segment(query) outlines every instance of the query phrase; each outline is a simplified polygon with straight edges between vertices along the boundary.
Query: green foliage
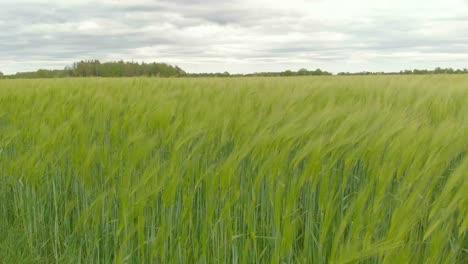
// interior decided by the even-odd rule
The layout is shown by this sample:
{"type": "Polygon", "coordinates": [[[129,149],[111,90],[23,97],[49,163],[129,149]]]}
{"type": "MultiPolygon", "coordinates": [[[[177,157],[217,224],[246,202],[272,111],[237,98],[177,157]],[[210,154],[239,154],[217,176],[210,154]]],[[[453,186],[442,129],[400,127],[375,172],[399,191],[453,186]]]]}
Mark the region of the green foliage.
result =
{"type": "Polygon", "coordinates": [[[186,74],[180,68],[161,63],[148,63],[122,62],[124,61],[101,63],[96,60],[92,61],[83,61],[76,63],[70,68],[65,69],[69,71],[71,76],[82,77],[93,77],[97,76],[102,77],[121,77],[144,76],[173,77],[182,76],[186,74]]]}
{"type": "Polygon", "coordinates": [[[100,63],[98,60],[90,60],[88,61],[82,61],[75,63],[70,67],[67,66],[64,70],[39,70],[35,72],[30,72],[18,73],[8,77],[11,78],[52,78],[75,77],[125,77],[146,76],[169,77],[176,77],[183,76],[186,74],[183,70],[176,66],[172,66],[162,63],[148,63],[122,62],[124,61],[100,63]]]}
{"type": "Polygon", "coordinates": [[[466,76],[432,75],[428,76],[308,77],[278,78],[159,79],[145,78],[106,79],[0,80],[0,263],[467,263],[468,190],[467,171],[468,80],[466,76]]]}

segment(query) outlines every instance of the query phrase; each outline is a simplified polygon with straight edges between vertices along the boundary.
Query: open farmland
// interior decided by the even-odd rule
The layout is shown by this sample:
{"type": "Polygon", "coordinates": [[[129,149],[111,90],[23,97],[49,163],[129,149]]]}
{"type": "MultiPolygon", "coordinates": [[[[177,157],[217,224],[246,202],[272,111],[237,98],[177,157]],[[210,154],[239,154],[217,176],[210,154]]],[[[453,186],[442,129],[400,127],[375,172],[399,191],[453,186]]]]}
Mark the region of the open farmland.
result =
{"type": "Polygon", "coordinates": [[[429,75],[424,76],[337,76],[282,78],[259,78],[161,79],[155,78],[95,79],[0,80],[0,263],[443,263],[468,263],[468,157],[468,76],[429,75]]]}

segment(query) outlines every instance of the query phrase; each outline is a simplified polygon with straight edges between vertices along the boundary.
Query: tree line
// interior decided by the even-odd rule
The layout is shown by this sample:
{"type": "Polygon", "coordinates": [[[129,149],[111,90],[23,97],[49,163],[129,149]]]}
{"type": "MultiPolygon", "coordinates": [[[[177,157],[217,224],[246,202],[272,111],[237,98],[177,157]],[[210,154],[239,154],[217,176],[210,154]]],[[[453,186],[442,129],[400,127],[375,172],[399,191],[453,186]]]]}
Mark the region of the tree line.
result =
{"type": "Polygon", "coordinates": [[[65,67],[63,70],[46,70],[42,69],[32,72],[23,72],[12,75],[3,76],[7,78],[53,78],[76,77],[133,77],[140,76],[173,77],[184,76],[187,74],[181,68],[163,63],[147,63],[127,62],[121,61],[101,63],[99,60],[88,60],[74,63],[70,66],[65,67]]]}
{"type": "Polygon", "coordinates": [[[466,68],[461,69],[445,68],[437,67],[433,70],[422,69],[404,70],[397,72],[367,72],[369,71],[353,73],[347,72],[341,72],[336,75],[415,75],[436,74],[468,74],[468,69],[466,68]]]}
{"type": "Polygon", "coordinates": [[[297,71],[288,70],[281,72],[262,72],[242,74],[231,74],[227,71],[222,73],[189,73],[185,76],[192,77],[264,77],[287,76],[309,76],[328,75],[332,75],[331,73],[318,69],[311,71],[305,69],[301,69],[297,71]]]}
{"type": "Polygon", "coordinates": [[[229,72],[211,73],[188,73],[177,66],[173,66],[162,63],[146,63],[126,62],[122,61],[101,63],[99,60],[88,60],[74,63],[62,70],[48,70],[42,69],[32,72],[23,72],[5,76],[5,78],[53,78],[76,77],[134,77],[138,76],[159,77],[254,77],[259,76],[263,77],[286,76],[306,76],[331,75],[331,73],[318,69],[310,71],[306,69],[301,69],[297,71],[288,70],[281,72],[263,72],[244,74],[230,74],[229,72]]]}
{"type": "MultiPolygon", "coordinates": [[[[87,60],[74,63],[70,66],[65,67],[63,70],[46,70],[42,69],[32,72],[23,72],[12,75],[4,75],[0,70],[0,78],[54,78],[77,77],[135,77],[139,76],[156,77],[264,77],[287,76],[313,76],[334,75],[331,73],[320,69],[312,70],[308,70],[303,68],[297,71],[288,70],[280,72],[262,72],[243,74],[230,74],[229,72],[211,73],[188,73],[177,66],[173,66],[163,63],[144,63],[118,61],[101,63],[99,60],[87,60]]],[[[445,68],[438,67],[433,70],[420,69],[409,70],[405,70],[397,72],[370,72],[366,71],[362,72],[341,72],[336,75],[408,75],[412,74],[416,75],[433,74],[468,74],[468,68],[461,69],[445,68]]]]}

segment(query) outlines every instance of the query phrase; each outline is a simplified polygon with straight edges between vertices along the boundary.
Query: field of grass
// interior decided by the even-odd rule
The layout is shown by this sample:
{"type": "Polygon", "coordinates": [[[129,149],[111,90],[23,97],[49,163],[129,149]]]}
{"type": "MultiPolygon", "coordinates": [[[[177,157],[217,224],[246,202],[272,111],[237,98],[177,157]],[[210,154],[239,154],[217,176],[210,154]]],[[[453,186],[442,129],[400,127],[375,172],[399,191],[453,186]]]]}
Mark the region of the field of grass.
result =
{"type": "Polygon", "coordinates": [[[468,263],[468,76],[432,76],[305,77],[301,78],[115,79],[0,80],[0,263],[451,263],[468,263]]]}

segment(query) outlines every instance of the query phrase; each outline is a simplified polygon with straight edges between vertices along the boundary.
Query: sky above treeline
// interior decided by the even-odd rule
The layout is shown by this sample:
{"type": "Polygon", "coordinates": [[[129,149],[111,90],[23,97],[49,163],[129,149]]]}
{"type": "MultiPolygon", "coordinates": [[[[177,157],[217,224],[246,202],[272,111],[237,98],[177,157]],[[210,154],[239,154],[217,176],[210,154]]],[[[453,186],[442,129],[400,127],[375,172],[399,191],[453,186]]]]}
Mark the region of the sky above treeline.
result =
{"type": "Polygon", "coordinates": [[[322,68],[331,72],[386,71],[397,71],[405,69],[432,69],[436,67],[468,68],[468,0],[394,0],[388,1],[350,0],[234,0],[230,1],[212,0],[82,0],[0,0],[0,71],[9,74],[40,69],[61,69],[75,61],[90,59],[105,61],[121,60],[143,62],[157,61],[179,66],[189,72],[221,72],[242,73],[322,68]]]}

